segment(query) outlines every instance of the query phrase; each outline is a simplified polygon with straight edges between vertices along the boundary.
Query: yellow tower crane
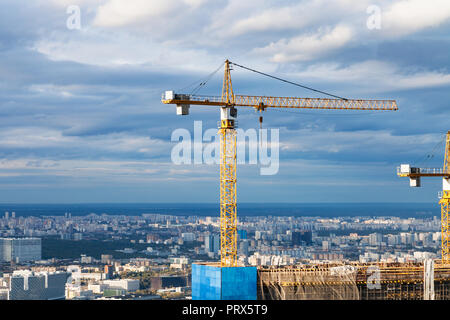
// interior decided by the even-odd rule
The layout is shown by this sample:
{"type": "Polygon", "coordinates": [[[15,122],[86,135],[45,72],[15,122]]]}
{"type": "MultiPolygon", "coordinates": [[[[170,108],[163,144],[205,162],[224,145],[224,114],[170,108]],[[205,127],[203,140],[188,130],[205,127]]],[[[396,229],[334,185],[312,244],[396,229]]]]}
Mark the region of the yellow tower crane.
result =
{"type": "MultiPolygon", "coordinates": [[[[190,105],[220,106],[221,118],[219,129],[220,141],[220,225],[221,267],[237,267],[237,237],[236,186],[236,126],[237,110],[235,106],[252,107],[261,112],[268,108],[328,109],[343,110],[398,110],[396,100],[368,100],[343,98],[304,86],[257,71],[226,60],[224,76],[221,96],[203,96],[192,94],[182,94],[171,91],[164,91],[161,103],[177,105],[177,115],[188,115],[190,105]],[[232,65],[239,67],[320,93],[335,97],[334,99],[328,98],[308,98],[234,95],[230,70],[232,65]]],[[[260,117],[260,124],[263,118],[260,117]]]]}
{"type": "Polygon", "coordinates": [[[421,177],[443,177],[443,186],[442,191],[438,193],[439,201],[441,205],[441,243],[442,263],[450,263],[450,234],[449,225],[450,195],[450,131],[448,131],[446,135],[446,144],[443,168],[424,168],[412,167],[408,164],[402,164],[397,169],[398,176],[403,177],[409,177],[411,187],[421,187],[421,177]]]}

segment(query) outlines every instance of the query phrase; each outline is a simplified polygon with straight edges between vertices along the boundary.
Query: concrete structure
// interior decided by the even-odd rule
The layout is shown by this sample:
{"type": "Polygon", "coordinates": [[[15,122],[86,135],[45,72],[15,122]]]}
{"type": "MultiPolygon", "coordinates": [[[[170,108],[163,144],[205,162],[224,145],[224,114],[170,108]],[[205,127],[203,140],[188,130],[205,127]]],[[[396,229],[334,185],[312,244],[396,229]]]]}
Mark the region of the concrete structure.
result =
{"type": "Polygon", "coordinates": [[[87,290],[83,290],[83,288],[78,284],[74,284],[68,283],[70,284],[66,284],[65,294],[65,298],[68,300],[90,300],[94,298],[94,296],[93,291],[88,288],[87,290]]]}
{"type": "Polygon", "coordinates": [[[134,292],[140,289],[140,285],[139,280],[135,279],[118,279],[116,280],[109,280],[97,281],[93,283],[89,283],[86,291],[86,287],[80,286],[80,284],[71,284],[67,286],[66,295],[67,299],[92,299],[96,297],[94,296],[100,294],[107,297],[124,295],[130,292],[134,292]]]}
{"type": "Polygon", "coordinates": [[[118,279],[116,280],[106,280],[102,281],[102,284],[108,286],[108,289],[122,289],[126,291],[126,292],[130,292],[134,291],[139,290],[140,286],[139,280],[133,279],[118,279]]]}
{"type": "Polygon", "coordinates": [[[180,257],[170,258],[170,268],[181,269],[188,268],[189,258],[182,256],[184,257],[180,257]]]}
{"type": "Polygon", "coordinates": [[[80,262],[85,264],[89,264],[93,263],[93,257],[87,256],[83,254],[82,254],[80,258],[80,262]]]}
{"type": "Polygon", "coordinates": [[[96,272],[88,273],[86,272],[72,271],[71,275],[73,280],[78,282],[81,281],[98,281],[106,279],[106,275],[104,273],[96,272]]]}
{"type": "Polygon", "coordinates": [[[89,290],[96,294],[102,294],[104,290],[110,289],[108,288],[110,287],[106,284],[100,283],[98,284],[88,284],[88,290],[89,290]]]}
{"type": "Polygon", "coordinates": [[[41,258],[42,247],[40,238],[0,238],[0,261],[8,262],[12,261],[18,263],[22,262],[40,260],[41,258]]]}
{"type": "Polygon", "coordinates": [[[424,300],[435,300],[435,295],[434,284],[435,280],[434,267],[434,261],[430,259],[428,259],[424,261],[424,278],[423,282],[424,290],[424,300]]]}
{"type": "Polygon", "coordinates": [[[152,277],[151,280],[151,289],[156,290],[169,288],[182,287],[190,286],[190,281],[191,283],[189,276],[160,276],[158,277],[152,277]]]}
{"type": "Polygon", "coordinates": [[[450,265],[426,260],[425,263],[329,263],[279,267],[258,268],[258,300],[446,300],[450,299],[450,265]]]}

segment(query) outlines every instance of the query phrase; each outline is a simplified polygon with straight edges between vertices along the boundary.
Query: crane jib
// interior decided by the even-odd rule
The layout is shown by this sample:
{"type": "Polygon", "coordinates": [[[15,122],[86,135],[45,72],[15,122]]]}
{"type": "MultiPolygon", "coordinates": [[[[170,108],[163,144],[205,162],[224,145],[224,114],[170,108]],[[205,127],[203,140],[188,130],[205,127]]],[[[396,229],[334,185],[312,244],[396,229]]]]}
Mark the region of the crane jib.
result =
{"type": "Polygon", "coordinates": [[[200,105],[223,106],[231,105],[238,106],[242,106],[259,108],[262,106],[272,108],[298,108],[321,109],[376,110],[398,110],[397,104],[395,100],[373,100],[351,99],[344,100],[340,99],[314,98],[279,97],[258,96],[240,95],[235,95],[232,103],[223,101],[221,97],[215,96],[207,96],[181,95],[175,94],[172,99],[162,99],[162,102],[166,104],[187,105],[200,105]]]}

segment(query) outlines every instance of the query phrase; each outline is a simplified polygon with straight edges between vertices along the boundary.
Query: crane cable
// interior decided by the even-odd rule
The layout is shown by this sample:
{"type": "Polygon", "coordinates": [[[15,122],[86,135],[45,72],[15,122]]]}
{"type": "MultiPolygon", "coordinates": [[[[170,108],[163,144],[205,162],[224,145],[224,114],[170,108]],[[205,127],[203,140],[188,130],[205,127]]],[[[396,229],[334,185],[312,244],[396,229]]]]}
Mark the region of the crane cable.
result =
{"type": "Polygon", "coordinates": [[[442,139],[434,146],[430,153],[428,153],[423,157],[418,158],[417,160],[412,163],[417,163],[416,165],[418,166],[433,158],[437,150],[441,145],[444,141],[446,137],[446,135],[444,135],[442,139]],[[420,160],[420,162],[416,162],[419,160],[420,160]]]}
{"type": "Polygon", "coordinates": [[[199,86],[192,91],[191,94],[194,95],[200,91],[216,73],[221,69],[224,64],[223,62],[220,66],[207,77],[206,80],[199,84],[199,86]]]}
{"type": "Polygon", "coordinates": [[[347,101],[349,99],[342,97],[329,93],[319,90],[306,86],[284,79],[265,73],[237,64],[233,62],[230,62],[230,64],[234,65],[247,70],[250,71],[269,77],[280,81],[294,85],[299,87],[326,95],[343,100],[347,101]]]}
{"type": "Polygon", "coordinates": [[[212,77],[221,69],[224,64],[225,63],[221,63],[221,65],[214,71],[205,78],[204,79],[206,80],[201,79],[196,81],[185,87],[176,90],[181,92],[189,88],[198,83],[200,83],[192,89],[191,94],[192,96],[205,86],[212,77]]]}

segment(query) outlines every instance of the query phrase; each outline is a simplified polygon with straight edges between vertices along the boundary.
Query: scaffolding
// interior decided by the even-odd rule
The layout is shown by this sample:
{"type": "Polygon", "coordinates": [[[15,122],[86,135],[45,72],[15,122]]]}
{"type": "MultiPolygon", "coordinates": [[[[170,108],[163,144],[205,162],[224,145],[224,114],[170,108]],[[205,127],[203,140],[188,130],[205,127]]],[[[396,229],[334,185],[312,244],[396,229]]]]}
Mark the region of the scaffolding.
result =
{"type": "Polygon", "coordinates": [[[263,300],[421,300],[425,299],[442,300],[450,300],[450,264],[443,264],[440,260],[432,262],[432,266],[426,263],[360,263],[356,262],[344,263],[334,263],[278,267],[259,267],[258,272],[258,299],[263,300]]]}

